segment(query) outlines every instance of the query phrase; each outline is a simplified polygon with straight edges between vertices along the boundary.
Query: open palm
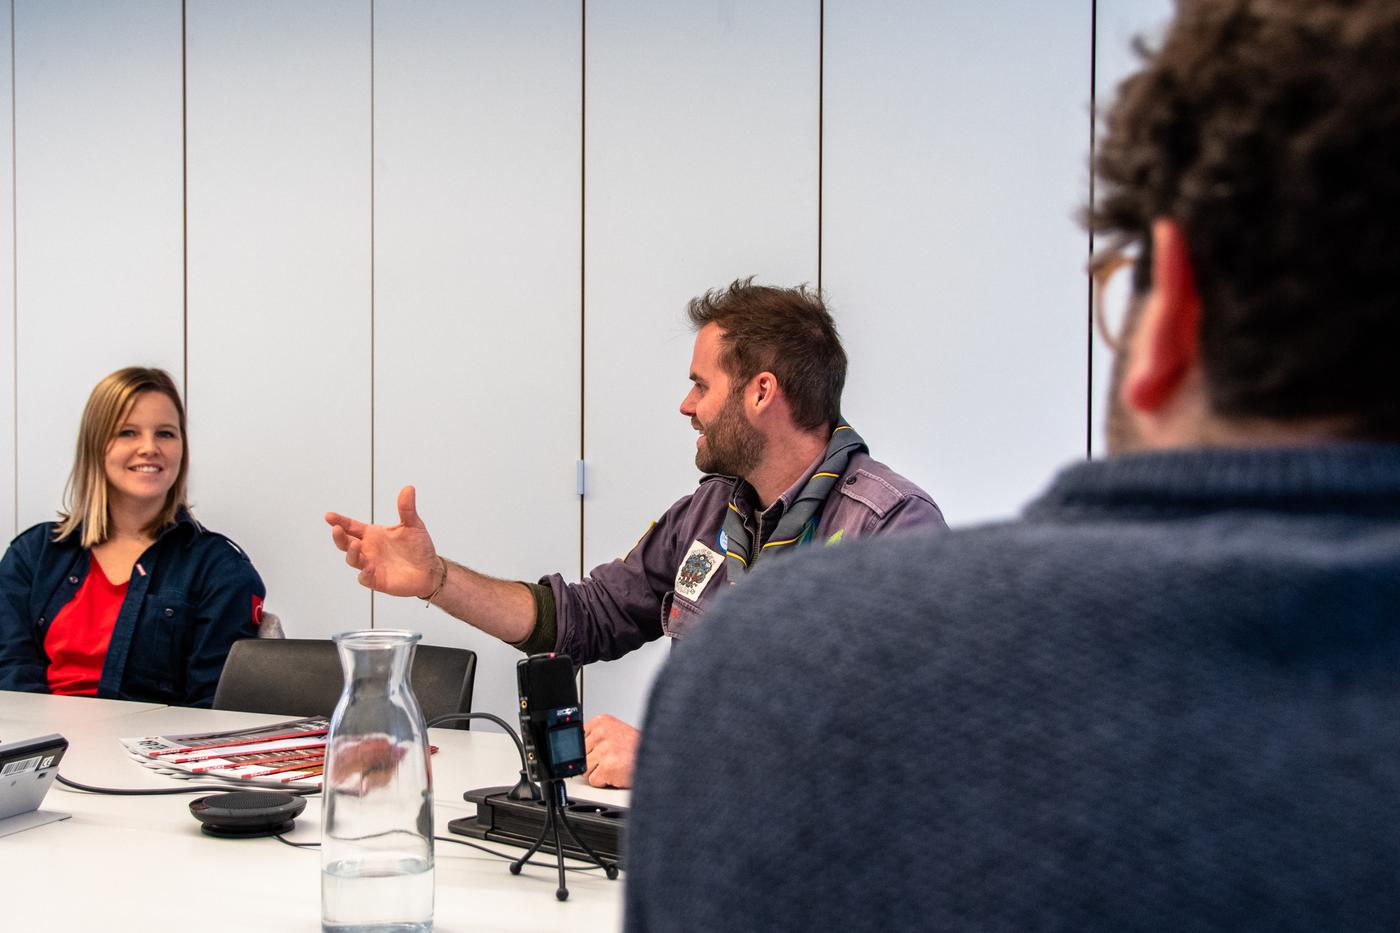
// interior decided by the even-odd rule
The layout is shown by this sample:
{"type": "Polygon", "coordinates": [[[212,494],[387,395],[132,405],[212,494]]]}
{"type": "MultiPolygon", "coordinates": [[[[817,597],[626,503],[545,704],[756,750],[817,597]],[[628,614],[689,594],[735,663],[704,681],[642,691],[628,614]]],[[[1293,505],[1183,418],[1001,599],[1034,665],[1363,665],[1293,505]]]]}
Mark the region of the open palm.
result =
{"type": "Polygon", "coordinates": [[[439,570],[438,556],[430,535],[416,510],[416,492],[414,486],[406,486],[399,493],[397,502],[400,524],[389,526],[369,524],[335,513],[326,513],[325,520],[331,525],[334,544],[346,554],[346,563],[359,571],[358,579],[361,584],[378,592],[398,596],[428,596],[436,586],[439,570]]]}

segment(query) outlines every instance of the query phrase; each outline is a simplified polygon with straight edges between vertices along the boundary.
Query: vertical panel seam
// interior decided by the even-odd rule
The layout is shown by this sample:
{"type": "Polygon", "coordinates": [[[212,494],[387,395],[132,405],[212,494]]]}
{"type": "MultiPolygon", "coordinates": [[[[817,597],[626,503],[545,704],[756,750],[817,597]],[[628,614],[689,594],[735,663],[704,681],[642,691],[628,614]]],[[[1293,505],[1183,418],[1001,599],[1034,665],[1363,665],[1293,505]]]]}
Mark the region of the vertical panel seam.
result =
{"type": "MultiPolygon", "coordinates": [[[[580,190],[579,241],[580,247],[579,294],[579,461],[586,461],[586,306],[585,302],[586,276],[586,121],[587,113],[586,90],[586,0],[580,0],[580,143],[579,156],[580,190]]],[[[584,571],[585,517],[584,496],[579,496],[579,533],[578,574],[581,579],[584,571]]]]}
{"type": "MultiPolygon", "coordinates": [[[[587,105],[586,62],[586,0],[580,0],[580,143],[579,156],[580,190],[579,240],[580,248],[579,297],[579,460],[585,463],[586,445],[586,405],[586,306],[585,299],[586,277],[586,130],[587,105]]],[[[583,579],[585,558],[585,498],[581,494],[578,498],[579,535],[578,540],[578,577],[583,579]]],[[[584,699],[584,675],[581,667],[578,672],[578,686],[580,707],[584,699]]]]}
{"type": "MultiPolygon", "coordinates": [[[[1097,0],[1091,0],[1090,5],[1089,133],[1089,208],[1091,216],[1095,208],[1095,172],[1097,105],[1096,101],[1097,59],[1097,0]]],[[[1085,459],[1092,459],[1094,419],[1094,361],[1093,278],[1086,273],[1086,388],[1085,459]]],[[[1089,222],[1087,234],[1088,255],[1091,262],[1094,253],[1095,241],[1093,225],[1089,222]]]]}
{"type": "Polygon", "coordinates": [[[12,215],[10,219],[12,228],[12,332],[11,359],[12,367],[13,495],[14,534],[18,534],[19,513],[19,413],[18,344],[18,230],[17,222],[18,204],[17,169],[17,114],[16,69],[15,2],[10,1],[11,58],[10,68],[11,88],[11,173],[12,215]]]}
{"type": "Polygon", "coordinates": [[[189,339],[188,200],[187,49],[187,0],[181,0],[181,181],[182,185],[181,200],[181,250],[182,284],[182,383],[186,410],[188,413],[190,397],[189,370],[189,339]]]}
{"type": "Polygon", "coordinates": [[[824,222],[824,26],[825,0],[819,0],[818,86],[818,163],[817,186],[817,290],[821,291],[823,282],[824,222]]]}
{"type": "MultiPolygon", "coordinates": [[[[369,464],[370,522],[375,521],[375,453],[376,360],[375,356],[376,344],[375,295],[376,283],[376,243],[375,137],[375,23],[376,9],[374,0],[369,1],[369,183],[369,428],[369,464]]],[[[375,628],[376,600],[372,589],[369,594],[370,610],[370,627],[375,628]]]]}

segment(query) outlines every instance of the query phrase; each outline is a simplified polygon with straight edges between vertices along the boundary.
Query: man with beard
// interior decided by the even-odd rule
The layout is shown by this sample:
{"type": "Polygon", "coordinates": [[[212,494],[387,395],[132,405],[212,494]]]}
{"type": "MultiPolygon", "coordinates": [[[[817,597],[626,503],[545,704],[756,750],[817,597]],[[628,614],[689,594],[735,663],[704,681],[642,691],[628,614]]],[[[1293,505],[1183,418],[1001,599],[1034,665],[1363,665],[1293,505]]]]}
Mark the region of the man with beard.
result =
{"type": "Polygon", "coordinates": [[[629,828],[626,930],[1393,931],[1400,922],[1400,371],[1400,4],[1392,0],[1182,0],[1160,46],[1119,89],[1097,157],[1092,225],[1110,247],[1095,269],[1136,266],[1137,293],[1118,353],[1109,459],[1068,467],[1016,522],[863,547],[779,568],[736,592],[659,677],[648,711],[629,828]]]}
{"type": "MultiPolygon", "coordinates": [[[[440,557],[416,508],[414,487],[403,488],[398,498],[399,526],[376,526],[328,512],[333,539],[365,586],[386,594],[424,598],[462,620],[529,653],[555,651],[581,664],[613,659],[664,635],[680,640],[692,633],[714,599],[757,567],[809,543],[831,546],[858,537],[904,529],[945,527],[941,513],[927,493],[869,456],[865,442],[839,415],[847,360],[834,324],[819,294],[809,289],[755,286],[750,278],[691,300],[688,317],[697,331],[690,376],[692,387],[679,408],[699,433],[695,464],[705,474],[696,490],[671,506],[625,558],[600,566],[580,583],[566,583],[558,573],[529,584],[491,578],[440,557]]],[[[589,781],[596,786],[629,787],[639,731],[604,714],[586,724],[589,781]]],[[[798,626],[788,636],[803,637],[798,626]]]]}

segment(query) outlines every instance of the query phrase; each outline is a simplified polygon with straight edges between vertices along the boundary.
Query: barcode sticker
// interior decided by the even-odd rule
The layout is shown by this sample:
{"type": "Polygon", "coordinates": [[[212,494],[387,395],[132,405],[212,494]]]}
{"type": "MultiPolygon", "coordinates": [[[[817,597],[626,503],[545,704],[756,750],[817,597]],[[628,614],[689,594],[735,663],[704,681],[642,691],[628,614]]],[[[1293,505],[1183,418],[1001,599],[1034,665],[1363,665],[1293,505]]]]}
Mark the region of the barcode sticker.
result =
{"type": "Polygon", "coordinates": [[[15,774],[22,774],[32,771],[37,770],[42,759],[42,756],[35,756],[31,758],[9,762],[0,769],[0,777],[6,777],[15,774]]]}

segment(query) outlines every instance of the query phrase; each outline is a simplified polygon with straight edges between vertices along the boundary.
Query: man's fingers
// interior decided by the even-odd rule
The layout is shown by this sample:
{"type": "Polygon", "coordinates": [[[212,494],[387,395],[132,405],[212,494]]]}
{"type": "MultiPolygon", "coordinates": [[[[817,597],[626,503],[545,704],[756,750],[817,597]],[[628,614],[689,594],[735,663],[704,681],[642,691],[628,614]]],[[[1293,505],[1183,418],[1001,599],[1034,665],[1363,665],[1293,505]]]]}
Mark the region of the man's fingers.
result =
{"type": "Polygon", "coordinates": [[[346,563],[350,566],[358,569],[362,567],[361,548],[362,546],[360,540],[351,540],[344,549],[346,554],[346,563]]]}
{"type": "Polygon", "coordinates": [[[332,527],[332,536],[333,542],[339,550],[346,551],[352,541],[358,541],[359,539],[347,534],[343,527],[336,525],[332,527]]]}
{"type": "Polygon", "coordinates": [[[367,588],[373,589],[373,574],[367,570],[362,570],[357,577],[358,582],[363,586],[367,588]]]}
{"type": "Polygon", "coordinates": [[[362,537],[368,527],[366,523],[332,512],[327,512],[324,517],[326,522],[333,527],[333,536],[335,529],[342,529],[344,533],[355,538],[362,537]]]}
{"type": "Polygon", "coordinates": [[[598,766],[588,777],[591,786],[603,788],[609,787],[618,788],[627,786],[627,782],[622,777],[623,770],[618,763],[608,759],[600,762],[598,766]]]}

